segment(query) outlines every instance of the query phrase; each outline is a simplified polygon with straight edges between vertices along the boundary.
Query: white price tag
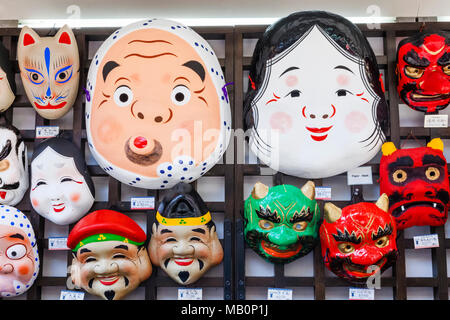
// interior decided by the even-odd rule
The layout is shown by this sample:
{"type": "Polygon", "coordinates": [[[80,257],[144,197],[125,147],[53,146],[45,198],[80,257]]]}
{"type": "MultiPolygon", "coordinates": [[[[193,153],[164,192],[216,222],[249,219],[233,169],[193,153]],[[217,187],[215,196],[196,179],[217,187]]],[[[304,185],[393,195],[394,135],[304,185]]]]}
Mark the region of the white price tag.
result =
{"type": "Polygon", "coordinates": [[[67,246],[67,238],[65,237],[51,237],[53,238],[48,238],[48,249],[51,250],[69,250],[69,248],[67,246]]]}
{"type": "Polygon", "coordinates": [[[425,115],[424,120],[424,127],[427,128],[444,128],[448,127],[448,116],[447,114],[443,114],[441,115],[425,115]]]}
{"type": "Polygon", "coordinates": [[[37,126],[36,128],[36,132],[35,134],[36,138],[49,138],[57,136],[59,133],[59,126],[37,126]]]}
{"type": "Polygon", "coordinates": [[[374,300],[374,298],[375,292],[373,288],[350,288],[349,291],[349,300],[374,300]]]}
{"type": "Polygon", "coordinates": [[[438,235],[436,234],[430,234],[428,235],[414,236],[414,248],[417,249],[430,248],[439,247],[439,242],[438,235]]]}
{"type": "Polygon", "coordinates": [[[202,289],[200,288],[179,288],[178,291],[178,300],[202,300],[202,289]]]}
{"type": "Polygon", "coordinates": [[[318,200],[331,200],[331,187],[330,187],[319,186],[315,187],[315,199],[318,200]]]}
{"type": "Polygon", "coordinates": [[[268,288],[268,292],[267,299],[270,300],[292,300],[292,289],[276,288],[268,288]]]}
{"type": "Polygon", "coordinates": [[[155,198],[153,197],[133,197],[132,199],[131,197],[130,208],[133,210],[141,210],[148,209],[146,210],[153,209],[154,209],[155,205],[155,198]]]}
{"type": "Polygon", "coordinates": [[[372,167],[370,166],[362,166],[364,167],[359,167],[354,169],[347,172],[347,184],[350,185],[356,185],[373,184],[372,175],[372,167]]]}
{"type": "Polygon", "coordinates": [[[84,300],[84,292],[80,291],[74,291],[66,290],[62,290],[60,294],[60,300],[84,300]]]}

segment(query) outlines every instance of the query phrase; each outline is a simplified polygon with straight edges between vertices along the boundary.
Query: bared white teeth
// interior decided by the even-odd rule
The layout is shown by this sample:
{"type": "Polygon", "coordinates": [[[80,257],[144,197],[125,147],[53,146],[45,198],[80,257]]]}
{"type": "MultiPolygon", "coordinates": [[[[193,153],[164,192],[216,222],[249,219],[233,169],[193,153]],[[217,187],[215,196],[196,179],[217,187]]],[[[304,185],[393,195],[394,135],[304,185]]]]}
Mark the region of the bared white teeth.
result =
{"type": "Polygon", "coordinates": [[[403,211],[405,211],[405,208],[402,204],[401,209],[403,211]]]}
{"type": "Polygon", "coordinates": [[[437,207],[437,203],[433,203],[433,208],[436,208],[437,207]]]}

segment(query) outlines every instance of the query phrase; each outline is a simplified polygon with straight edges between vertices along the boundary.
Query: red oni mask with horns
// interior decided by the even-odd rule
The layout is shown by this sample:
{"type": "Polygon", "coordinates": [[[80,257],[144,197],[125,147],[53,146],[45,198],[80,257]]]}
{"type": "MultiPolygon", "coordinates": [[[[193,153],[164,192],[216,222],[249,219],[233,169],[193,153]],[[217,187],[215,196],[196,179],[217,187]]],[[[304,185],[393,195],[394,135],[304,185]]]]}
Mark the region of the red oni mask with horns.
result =
{"type": "Polygon", "coordinates": [[[412,37],[402,40],[399,44],[397,52],[397,69],[398,83],[397,90],[402,100],[412,109],[428,113],[433,113],[446,107],[450,101],[450,33],[446,32],[437,32],[435,33],[420,33],[412,37]]]}
{"type": "Polygon", "coordinates": [[[397,150],[392,142],[383,143],[382,150],[383,155],[380,161],[380,193],[386,193],[389,197],[389,211],[396,221],[398,229],[427,225],[432,226],[439,226],[445,224],[448,215],[449,195],[449,184],[447,162],[443,154],[443,144],[441,139],[437,138],[430,141],[426,147],[403,149],[397,150]]]}

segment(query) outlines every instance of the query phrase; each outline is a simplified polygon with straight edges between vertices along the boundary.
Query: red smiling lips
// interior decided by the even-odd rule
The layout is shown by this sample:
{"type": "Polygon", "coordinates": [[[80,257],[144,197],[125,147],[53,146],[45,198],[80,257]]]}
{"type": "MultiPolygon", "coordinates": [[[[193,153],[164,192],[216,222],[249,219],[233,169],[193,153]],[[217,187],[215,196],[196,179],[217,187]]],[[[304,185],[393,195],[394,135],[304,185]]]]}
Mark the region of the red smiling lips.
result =
{"type": "MultiPolygon", "coordinates": [[[[329,126],[331,127],[315,128],[306,127],[307,130],[315,134],[321,134],[325,133],[330,130],[333,126],[329,126]]],[[[311,135],[311,138],[316,141],[322,141],[326,139],[328,135],[326,134],[324,135],[311,135]]]]}
{"type": "Polygon", "coordinates": [[[35,102],[34,103],[37,109],[59,109],[64,107],[64,106],[68,103],[64,101],[59,104],[55,105],[53,105],[49,103],[45,105],[41,105],[35,102]]]}

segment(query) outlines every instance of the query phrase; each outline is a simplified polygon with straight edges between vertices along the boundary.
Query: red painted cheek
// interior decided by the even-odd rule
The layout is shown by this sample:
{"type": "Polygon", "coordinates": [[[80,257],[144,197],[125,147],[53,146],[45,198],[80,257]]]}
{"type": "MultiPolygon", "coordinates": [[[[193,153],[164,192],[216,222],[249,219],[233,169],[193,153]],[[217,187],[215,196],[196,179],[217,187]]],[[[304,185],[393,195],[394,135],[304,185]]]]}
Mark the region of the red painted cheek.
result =
{"type": "Polygon", "coordinates": [[[345,86],[349,84],[350,80],[350,78],[346,75],[341,74],[341,75],[338,76],[336,80],[338,85],[345,86]]]}
{"type": "Polygon", "coordinates": [[[18,267],[18,273],[21,275],[27,275],[30,271],[29,267],[26,265],[22,265],[18,267]]]}
{"type": "Polygon", "coordinates": [[[272,129],[274,130],[278,130],[282,133],[287,133],[292,127],[292,118],[287,113],[283,112],[275,112],[270,118],[270,124],[272,129]]]}
{"type": "Polygon", "coordinates": [[[80,194],[78,193],[72,193],[70,196],[71,201],[74,202],[78,202],[80,198],[80,194]]]}
{"type": "Polygon", "coordinates": [[[366,116],[362,113],[357,111],[353,111],[346,116],[345,121],[345,125],[348,130],[352,133],[358,133],[362,131],[367,125],[368,124],[368,120],[366,116]]]}
{"type": "Polygon", "coordinates": [[[39,205],[39,203],[37,199],[32,199],[32,203],[34,207],[38,207],[39,205]]]}
{"type": "Polygon", "coordinates": [[[288,87],[292,87],[296,85],[297,85],[298,81],[298,78],[296,76],[292,75],[291,75],[286,78],[285,82],[288,87]]]}

